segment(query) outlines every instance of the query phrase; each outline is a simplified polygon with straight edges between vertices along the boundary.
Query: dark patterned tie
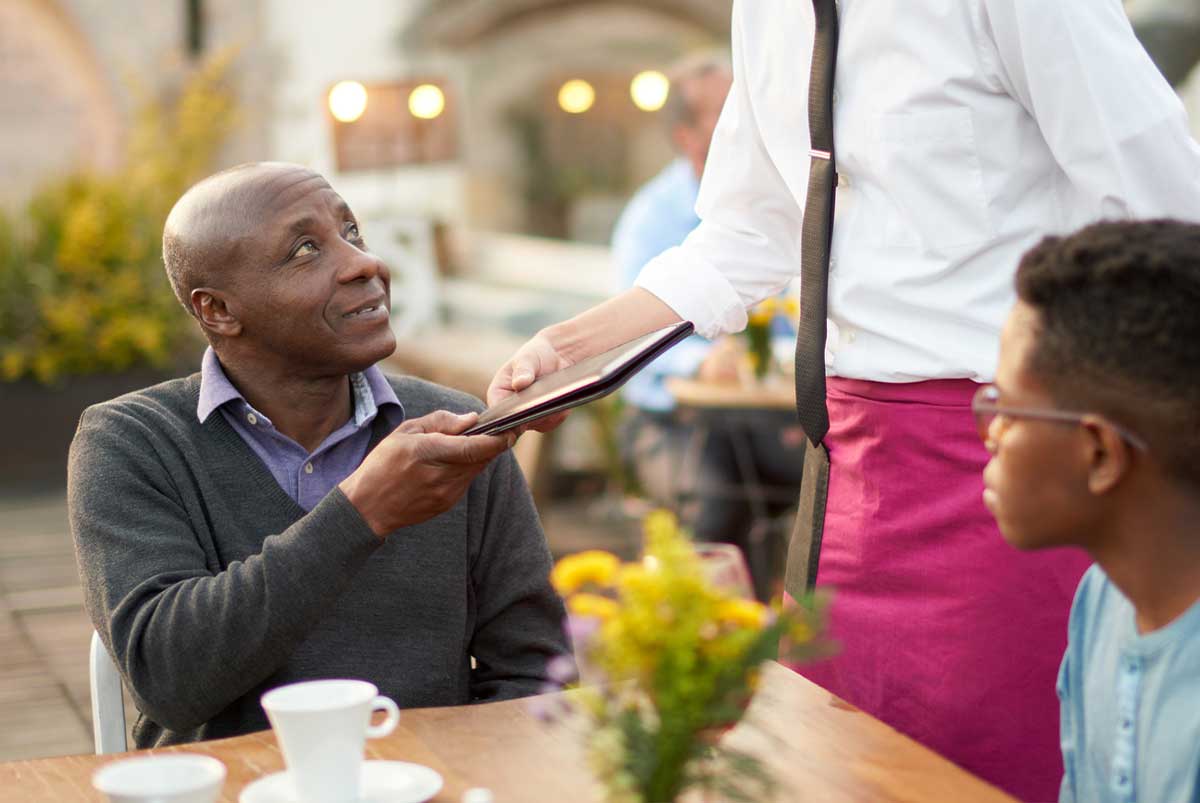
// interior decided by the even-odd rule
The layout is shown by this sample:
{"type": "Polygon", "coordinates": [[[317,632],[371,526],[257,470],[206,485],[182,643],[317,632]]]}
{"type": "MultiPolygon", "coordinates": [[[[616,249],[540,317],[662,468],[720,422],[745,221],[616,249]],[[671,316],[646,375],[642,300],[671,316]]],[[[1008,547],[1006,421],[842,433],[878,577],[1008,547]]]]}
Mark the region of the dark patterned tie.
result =
{"type": "Polygon", "coordinates": [[[838,35],[838,21],[835,0],[813,0],[816,20],[814,46],[810,76],[808,111],[811,144],[810,159],[811,164],[802,232],[801,281],[801,318],[799,323],[795,361],[796,396],[799,421],[814,446],[822,441],[829,428],[826,396],[824,359],[827,329],[828,274],[833,223],[836,170],[833,137],[833,106],[832,102],[838,35]]]}

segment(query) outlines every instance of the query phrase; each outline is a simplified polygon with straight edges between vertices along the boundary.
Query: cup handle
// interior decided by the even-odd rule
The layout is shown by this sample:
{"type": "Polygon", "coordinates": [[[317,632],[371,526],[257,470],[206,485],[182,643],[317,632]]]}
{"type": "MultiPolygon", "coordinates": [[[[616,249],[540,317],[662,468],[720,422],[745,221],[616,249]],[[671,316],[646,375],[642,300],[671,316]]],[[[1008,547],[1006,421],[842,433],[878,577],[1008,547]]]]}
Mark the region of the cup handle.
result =
{"type": "Polygon", "coordinates": [[[381,695],[374,698],[371,705],[371,711],[385,710],[387,715],[384,721],[377,725],[369,725],[366,731],[367,738],[378,738],[390,734],[397,726],[400,714],[397,704],[390,698],[381,695]]]}

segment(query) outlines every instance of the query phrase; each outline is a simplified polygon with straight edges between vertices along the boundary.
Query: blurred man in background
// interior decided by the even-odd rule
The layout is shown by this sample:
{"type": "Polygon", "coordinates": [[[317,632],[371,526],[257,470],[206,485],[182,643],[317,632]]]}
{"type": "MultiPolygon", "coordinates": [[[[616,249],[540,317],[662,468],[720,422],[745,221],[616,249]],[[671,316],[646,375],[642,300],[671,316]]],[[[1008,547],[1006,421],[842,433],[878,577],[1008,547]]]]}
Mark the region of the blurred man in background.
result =
{"type": "MultiPolygon", "coordinates": [[[[754,514],[745,483],[756,480],[781,491],[779,499],[794,499],[799,488],[803,462],[803,435],[791,411],[756,412],[752,424],[712,430],[702,440],[698,466],[684,466],[685,451],[697,436],[692,424],[677,417],[675,400],[666,385],[667,377],[699,377],[713,381],[737,382],[739,352],[696,336],[670,350],[627,383],[623,396],[633,410],[622,438],[625,457],[633,464],[640,483],[654,500],[671,500],[681,470],[697,473],[682,482],[699,492],[699,509],[690,518],[696,540],[731,542],[750,555],[754,514]],[[756,477],[747,478],[739,468],[734,437],[748,450],[756,477]]],[[[703,54],[683,59],[668,71],[671,89],[662,113],[677,158],[637,191],[624,210],[614,230],[612,248],[618,271],[619,291],[632,287],[645,263],[682,242],[700,222],[694,208],[711,139],[732,82],[732,72],[726,57],[716,54],[703,54]]],[[[761,597],[770,591],[770,561],[751,560],[756,590],[761,597]]],[[[790,345],[793,334],[784,331],[790,345]]]]}

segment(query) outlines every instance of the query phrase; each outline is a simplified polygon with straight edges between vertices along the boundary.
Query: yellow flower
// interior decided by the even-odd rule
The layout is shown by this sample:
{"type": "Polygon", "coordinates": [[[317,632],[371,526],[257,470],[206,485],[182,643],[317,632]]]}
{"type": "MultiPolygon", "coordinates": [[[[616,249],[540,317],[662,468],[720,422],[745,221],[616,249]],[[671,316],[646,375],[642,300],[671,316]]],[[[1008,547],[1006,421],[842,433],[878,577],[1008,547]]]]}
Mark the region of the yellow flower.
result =
{"type": "Polygon", "coordinates": [[[784,309],[785,313],[788,317],[795,318],[800,315],[800,306],[799,301],[796,297],[788,296],[784,302],[784,309]]]}
{"type": "Polygon", "coordinates": [[[595,618],[601,621],[607,621],[619,614],[619,605],[613,600],[596,594],[581,593],[570,596],[566,601],[567,607],[570,612],[579,616],[595,618]]]}
{"type": "Polygon", "coordinates": [[[0,361],[0,375],[6,380],[14,380],[21,376],[25,369],[28,359],[24,352],[15,348],[4,352],[2,361],[0,361]]]}
{"type": "Polygon", "coordinates": [[[561,595],[571,594],[588,584],[608,588],[612,583],[620,565],[619,559],[613,554],[598,550],[589,550],[561,558],[552,570],[550,579],[553,585],[561,595]]]}
{"type": "Polygon", "coordinates": [[[643,526],[646,537],[647,543],[665,540],[676,533],[678,528],[676,516],[668,510],[659,509],[651,512],[644,519],[643,526]]]}
{"type": "Polygon", "coordinates": [[[723,600],[717,605],[716,614],[718,620],[722,623],[755,630],[760,629],[767,623],[767,610],[765,606],[755,601],[736,598],[723,600]]]}
{"type": "Polygon", "coordinates": [[[804,620],[799,620],[790,626],[788,633],[788,637],[794,644],[803,644],[812,640],[815,634],[810,624],[804,620]]]}
{"type": "Polygon", "coordinates": [[[662,598],[665,592],[665,588],[660,576],[649,567],[643,564],[627,564],[621,567],[616,577],[614,585],[623,597],[658,600],[662,598]]]}

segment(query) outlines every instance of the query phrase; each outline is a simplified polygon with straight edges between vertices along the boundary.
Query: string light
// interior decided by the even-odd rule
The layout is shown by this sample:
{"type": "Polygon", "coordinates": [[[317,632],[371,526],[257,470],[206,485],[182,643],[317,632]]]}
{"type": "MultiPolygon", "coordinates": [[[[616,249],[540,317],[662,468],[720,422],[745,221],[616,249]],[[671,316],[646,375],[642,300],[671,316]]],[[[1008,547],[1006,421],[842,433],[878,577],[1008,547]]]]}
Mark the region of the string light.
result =
{"type": "Polygon", "coordinates": [[[413,89],[409,96],[408,106],[412,115],[420,119],[432,120],[441,115],[445,108],[445,96],[441,89],[434,84],[422,84],[413,89]]]}
{"type": "Polygon", "coordinates": [[[336,120],[345,123],[351,123],[359,119],[366,110],[368,99],[367,89],[360,83],[356,81],[342,81],[333,86],[328,95],[328,103],[330,111],[336,120]]]}
{"type": "Polygon", "coordinates": [[[630,86],[630,91],[633,102],[639,109],[649,112],[657,111],[663,107],[667,99],[670,89],[670,82],[664,74],[658,71],[649,70],[638,73],[633,79],[630,86]]]}
{"type": "Polygon", "coordinates": [[[558,92],[558,103],[563,110],[572,114],[581,114],[587,111],[595,104],[595,91],[591,84],[581,79],[572,79],[564,83],[558,92]]]}

